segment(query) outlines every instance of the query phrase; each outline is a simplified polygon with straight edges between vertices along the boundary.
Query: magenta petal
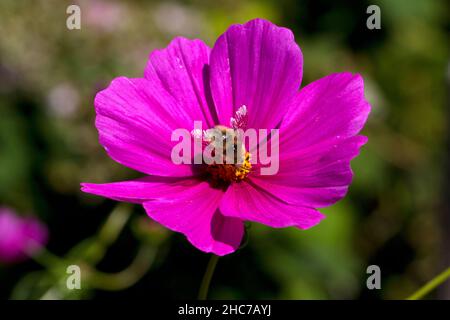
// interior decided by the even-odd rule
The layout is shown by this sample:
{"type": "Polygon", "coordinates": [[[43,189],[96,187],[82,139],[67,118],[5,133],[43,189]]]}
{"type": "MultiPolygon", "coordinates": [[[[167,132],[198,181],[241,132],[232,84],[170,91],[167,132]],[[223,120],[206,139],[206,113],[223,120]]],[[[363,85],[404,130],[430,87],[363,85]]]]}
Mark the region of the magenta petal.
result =
{"type": "MultiPolygon", "coordinates": [[[[204,121],[204,127],[213,127],[216,121],[216,116],[214,107],[210,98],[208,67],[210,48],[204,44],[201,40],[191,40],[177,36],[165,49],[152,51],[145,70],[145,76],[153,85],[157,85],[162,90],[167,91],[179,104],[181,108],[178,112],[187,112],[192,120],[204,121]]],[[[193,123],[187,123],[186,126],[191,126],[193,123]]]]}
{"type": "Polygon", "coordinates": [[[218,207],[223,194],[221,190],[211,188],[207,182],[203,182],[179,192],[166,195],[164,199],[144,202],[144,207],[151,218],[170,229],[177,232],[183,233],[192,244],[199,249],[205,252],[210,252],[220,256],[234,252],[239,246],[243,236],[244,230],[242,221],[240,219],[225,217],[220,214],[218,207]]]}
{"type": "Polygon", "coordinates": [[[359,154],[360,147],[367,142],[367,138],[363,136],[356,136],[363,126],[370,111],[370,107],[364,97],[363,79],[358,75],[355,76],[349,73],[331,75],[314,82],[301,90],[291,104],[291,108],[284,118],[280,128],[280,149],[279,170],[276,175],[268,176],[253,176],[252,181],[260,187],[268,190],[277,197],[289,203],[315,207],[322,207],[330,205],[344,197],[347,191],[353,175],[350,164],[351,160],[359,154]]]}
{"type": "Polygon", "coordinates": [[[327,187],[301,187],[293,185],[279,183],[279,181],[267,179],[263,176],[252,177],[251,181],[256,185],[269,193],[275,197],[287,203],[302,206],[317,208],[325,207],[335,203],[344,197],[348,189],[348,185],[327,187]]]}
{"type": "Polygon", "coordinates": [[[254,183],[281,199],[290,203],[314,207],[323,207],[331,205],[344,197],[352,180],[353,175],[350,164],[350,161],[359,154],[360,148],[368,139],[363,136],[356,136],[344,140],[338,139],[332,139],[301,150],[295,150],[290,153],[281,154],[279,171],[276,175],[258,176],[252,176],[251,179],[254,183]]]}
{"type": "Polygon", "coordinates": [[[366,121],[370,110],[370,106],[364,96],[364,84],[361,76],[348,73],[336,73],[313,82],[302,89],[290,103],[290,108],[283,120],[280,129],[280,149],[290,151],[304,148],[323,141],[333,139],[344,139],[355,135],[359,133],[366,121]]]}
{"type": "Polygon", "coordinates": [[[213,98],[216,105],[220,123],[224,125],[229,125],[230,119],[241,106],[246,105],[248,110],[248,128],[273,128],[278,124],[285,112],[286,103],[294,96],[300,85],[302,76],[302,54],[294,39],[292,32],[288,29],[279,27],[268,21],[257,19],[241,25],[233,25],[222,35],[218,39],[211,52],[210,64],[211,72],[211,89],[213,98]]]}
{"type": "Polygon", "coordinates": [[[352,176],[350,161],[359,154],[361,146],[367,142],[367,137],[363,136],[355,136],[344,140],[338,139],[332,139],[315,145],[308,148],[297,150],[291,153],[282,154],[280,158],[280,168],[278,174],[271,176],[265,176],[269,180],[282,182],[291,185],[306,187],[342,186],[350,184],[352,176]]]}
{"type": "Polygon", "coordinates": [[[86,183],[81,184],[82,188],[80,189],[84,192],[101,196],[118,201],[121,201],[141,204],[146,201],[154,199],[169,198],[192,187],[195,187],[199,182],[198,180],[191,178],[178,178],[168,177],[148,176],[142,178],[133,180],[118,182],[100,184],[86,183]]]}
{"type": "Polygon", "coordinates": [[[171,151],[176,142],[171,142],[172,130],[192,122],[189,116],[181,111],[181,108],[171,96],[153,85],[153,83],[145,79],[130,79],[122,77],[114,79],[108,88],[98,93],[95,99],[96,116],[96,124],[99,134],[99,140],[111,158],[124,165],[144,173],[166,176],[192,176],[192,168],[188,165],[175,165],[171,159],[171,151]]]}
{"type": "Polygon", "coordinates": [[[307,229],[318,224],[325,216],[315,209],[295,204],[290,204],[272,195],[268,192],[249,182],[234,183],[228,188],[220,204],[220,210],[226,216],[257,222],[273,227],[282,227],[295,226],[302,229],[307,229]]]}

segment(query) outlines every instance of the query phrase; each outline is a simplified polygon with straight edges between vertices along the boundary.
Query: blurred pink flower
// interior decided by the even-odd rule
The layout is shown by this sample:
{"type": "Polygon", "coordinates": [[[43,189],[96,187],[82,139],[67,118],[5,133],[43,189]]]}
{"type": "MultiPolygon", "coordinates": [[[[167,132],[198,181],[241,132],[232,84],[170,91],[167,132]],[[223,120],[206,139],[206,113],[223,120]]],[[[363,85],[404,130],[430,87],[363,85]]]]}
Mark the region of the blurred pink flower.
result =
{"type": "Polygon", "coordinates": [[[117,200],[142,204],[150,217],[170,229],[184,234],[193,245],[201,250],[219,255],[231,253],[239,247],[244,233],[243,221],[253,221],[277,228],[293,226],[304,230],[318,224],[324,217],[316,208],[328,206],[343,198],[353,177],[349,161],[358,155],[360,148],[368,139],[359,135],[371,109],[364,97],[363,78],[349,73],[332,74],[316,81],[299,90],[302,77],[303,60],[301,51],[291,31],[259,18],[242,25],[233,25],[218,38],[212,50],[200,40],[190,40],[179,37],[174,39],[166,49],[156,50],[151,54],[143,78],[132,79],[123,77],[115,78],[108,88],[98,93],[95,99],[96,121],[100,142],[113,160],[148,175],[132,181],[101,184],[82,183],[82,191],[117,200]],[[279,128],[279,172],[274,175],[261,175],[256,169],[257,165],[245,167],[228,165],[203,165],[174,164],[171,159],[172,142],[171,135],[174,129],[181,128],[192,130],[194,120],[201,121],[209,128],[230,127],[244,123],[249,128],[279,128]]]}
{"type": "Polygon", "coordinates": [[[35,218],[29,217],[22,217],[18,215],[11,209],[3,207],[0,207],[0,262],[5,263],[12,263],[24,260],[30,255],[36,254],[40,247],[41,246],[46,244],[48,237],[47,228],[35,218]]]}
{"type": "Polygon", "coordinates": [[[76,113],[79,102],[79,94],[76,88],[72,85],[68,83],[60,83],[51,89],[47,97],[48,108],[51,114],[57,117],[64,118],[70,118],[76,113]]]}
{"type": "Polygon", "coordinates": [[[124,4],[116,1],[110,0],[90,0],[82,3],[82,15],[84,15],[83,21],[86,21],[87,25],[91,26],[99,31],[102,31],[107,33],[116,31],[121,28],[127,23],[128,19],[128,13],[124,4]]]}

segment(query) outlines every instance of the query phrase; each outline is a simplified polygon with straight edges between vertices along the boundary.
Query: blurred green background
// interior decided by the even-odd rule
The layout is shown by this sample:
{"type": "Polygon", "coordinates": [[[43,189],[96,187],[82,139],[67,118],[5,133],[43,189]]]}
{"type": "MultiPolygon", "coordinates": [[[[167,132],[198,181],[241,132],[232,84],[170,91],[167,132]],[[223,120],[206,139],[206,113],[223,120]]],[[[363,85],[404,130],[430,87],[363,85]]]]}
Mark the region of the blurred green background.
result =
{"type": "MultiPolygon", "coordinates": [[[[116,76],[141,77],[150,51],[165,46],[176,35],[203,39],[210,47],[227,26],[257,17],[265,18],[293,30],[304,55],[304,85],[333,72],[349,71],[361,73],[365,80],[367,96],[373,111],[363,132],[369,139],[360,156],[351,163],[356,176],[346,198],[323,212],[329,217],[311,230],[273,229],[252,223],[247,246],[219,261],[210,292],[211,298],[328,299],[402,299],[450,264],[449,160],[448,153],[449,4],[445,1],[324,1],[278,0],[244,1],[225,0],[209,1],[135,1],[1,0],[0,10],[0,204],[39,216],[49,226],[50,238],[47,252],[37,259],[14,265],[0,265],[0,299],[72,298],[77,299],[126,298],[195,298],[209,257],[191,246],[182,235],[172,233],[151,222],[141,207],[123,205],[78,191],[80,182],[106,182],[133,178],[139,174],[117,164],[108,157],[98,142],[94,121],[93,97],[116,76]],[[83,273],[82,290],[65,289],[65,267],[70,264],[80,264],[83,273]],[[81,30],[66,29],[66,7],[77,3],[81,9],[81,30]],[[382,290],[368,290],[366,268],[373,263],[381,267],[382,290]],[[368,30],[366,9],[371,3],[381,7],[381,30],[368,30]]],[[[447,283],[429,297],[450,299],[450,287],[447,283]]]]}

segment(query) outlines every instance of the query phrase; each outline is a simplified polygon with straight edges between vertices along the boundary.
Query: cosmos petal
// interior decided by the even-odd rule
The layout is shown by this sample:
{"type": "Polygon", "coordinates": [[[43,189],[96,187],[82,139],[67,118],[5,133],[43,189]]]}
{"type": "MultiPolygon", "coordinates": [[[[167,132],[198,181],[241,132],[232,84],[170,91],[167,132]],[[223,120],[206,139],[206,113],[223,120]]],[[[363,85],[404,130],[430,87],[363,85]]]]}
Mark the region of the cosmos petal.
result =
{"type": "Polygon", "coordinates": [[[151,54],[145,70],[145,78],[149,80],[153,85],[165,91],[175,99],[180,107],[178,112],[183,113],[187,113],[191,120],[203,121],[205,127],[213,127],[217,121],[217,117],[213,103],[210,95],[209,82],[209,69],[208,65],[209,61],[210,48],[200,40],[191,40],[181,37],[176,37],[166,48],[159,50],[154,50],[151,54]]]}
{"type": "Polygon", "coordinates": [[[169,198],[185,191],[192,187],[194,187],[201,182],[193,178],[181,178],[152,176],[147,176],[142,178],[126,181],[99,184],[91,183],[81,183],[81,190],[84,192],[101,196],[118,201],[121,201],[141,204],[149,200],[169,198]]]}
{"type": "Polygon", "coordinates": [[[253,182],[277,197],[289,203],[313,207],[325,207],[333,204],[344,197],[352,180],[353,174],[350,164],[351,160],[359,154],[360,148],[368,139],[363,136],[356,136],[346,139],[333,139],[315,145],[308,148],[296,150],[290,153],[281,154],[278,174],[272,175],[254,175],[250,177],[253,182]]]}
{"type": "Polygon", "coordinates": [[[172,230],[178,232],[183,233],[192,244],[199,249],[205,252],[210,252],[220,256],[234,252],[240,245],[244,232],[243,222],[239,219],[231,217],[225,217],[218,211],[218,207],[223,194],[222,190],[211,188],[207,182],[202,182],[194,186],[190,187],[176,193],[166,195],[166,198],[161,198],[154,201],[148,201],[144,202],[144,207],[150,217],[159,223],[172,230]]]}
{"type": "Polygon", "coordinates": [[[273,128],[277,126],[285,112],[286,103],[295,95],[300,86],[302,75],[302,54],[294,39],[292,32],[288,29],[277,26],[268,21],[260,19],[256,19],[241,25],[233,25],[223,34],[217,40],[211,52],[210,62],[211,76],[211,90],[219,118],[220,124],[228,126],[231,118],[239,108],[245,105],[248,110],[248,128],[273,128]]]}
{"type": "Polygon", "coordinates": [[[280,127],[280,147],[288,152],[302,149],[334,138],[343,139],[357,135],[366,122],[371,107],[364,97],[364,83],[361,76],[345,72],[332,74],[313,82],[300,90],[290,103],[290,107],[283,120],[280,127]]]}
{"type": "Polygon", "coordinates": [[[99,135],[99,140],[111,158],[123,165],[144,173],[165,176],[192,176],[192,168],[188,165],[175,165],[171,159],[171,151],[176,142],[171,142],[171,136],[173,129],[181,127],[187,123],[191,123],[189,116],[178,111],[182,109],[173,98],[165,92],[160,90],[149,81],[145,79],[129,79],[122,76],[113,80],[109,87],[98,93],[95,99],[96,117],[96,125],[99,135]]]}
{"type": "Polygon", "coordinates": [[[342,73],[330,75],[314,82],[301,90],[294,100],[280,127],[280,147],[279,170],[276,175],[254,176],[252,181],[286,202],[315,207],[322,207],[330,205],[344,197],[352,180],[353,173],[349,162],[359,154],[360,149],[367,141],[366,137],[357,135],[366,121],[370,108],[364,97],[364,90],[363,81],[360,76],[349,73],[342,73]]]}
{"type": "Polygon", "coordinates": [[[226,217],[235,217],[244,220],[253,221],[277,228],[282,227],[295,226],[301,229],[307,229],[318,224],[325,216],[313,208],[288,203],[270,194],[270,193],[247,181],[232,184],[227,190],[220,203],[220,210],[226,217]]]}

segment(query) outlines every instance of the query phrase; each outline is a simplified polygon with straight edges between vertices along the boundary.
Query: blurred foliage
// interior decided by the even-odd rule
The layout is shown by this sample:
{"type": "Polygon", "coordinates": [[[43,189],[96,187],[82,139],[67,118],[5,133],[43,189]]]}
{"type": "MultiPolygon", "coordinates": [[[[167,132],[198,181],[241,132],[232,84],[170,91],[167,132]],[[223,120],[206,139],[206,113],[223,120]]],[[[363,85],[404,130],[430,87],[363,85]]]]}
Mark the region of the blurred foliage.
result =
{"type": "Polygon", "coordinates": [[[364,133],[369,139],[360,156],[352,162],[355,177],[347,198],[324,211],[328,218],[311,230],[273,229],[254,224],[250,228],[248,246],[220,260],[210,292],[213,298],[344,298],[404,298],[439,271],[450,248],[442,239],[450,232],[450,225],[441,222],[441,206],[449,191],[444,189],[445,147],[448,131],[445,84],[448,59],[449,4],[445,1],[312,1],[287,0],[239,1],[226,0],[210,1],[131,1],[3,0],[0,5],[0,203],[40,216],[49,226],[51,238],[47,254],[42,255],[44,268],[32,261],[18,265],[0,266],[0,298],[118,298],[140,296],[159,298],[195,298],[208,256],[194,249],[181,235],[170,233],[149,222],[141,208],[129,207],[130,221],[114,232],[114,202],[80,193],[80,181],[103,182],[132,178],[139,175],[109,160],[98,141],[94,123],[93,100],[95,93],[117,76],[141,77],[149,53],[155,48],[164,47],[176,35],[204,39],[210,46],[228,25],[261,17],[292,29],[304,55],[304,85],[333,72],[349,71],[361,73],[365,79],[367,96],[372,105],[372,113],[364,133]],[[86,290],[68,292],[65,288],[65,266],[75,262],[86,265],[86,290]],[[129,267],[136,275],[143,270],[133,269],[133,255],[152,260],[137,283],[121,287],[121,277],[107,278],[129,267]],[[366,267],[371,264],[380,265],[383,274],[382,291],[366,290],[366,267]],[[82,12],[82,30],[69,31],[66,27],[66,7],[73,3],[79,4],[82,12]],[[372,3],[381,7],[382,30],[368,30],[366,9],[372,3]],[[107,288],[89,277],[89,271],[98,272],[96,279],[108,283],[120,283],[114,288],[107,288]],[[148,248],[141,257],[138,247],[148,248]],[[108,240],[112,229],[114,241],[108,240]]]}

